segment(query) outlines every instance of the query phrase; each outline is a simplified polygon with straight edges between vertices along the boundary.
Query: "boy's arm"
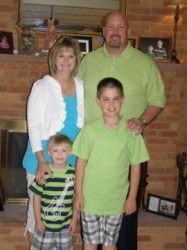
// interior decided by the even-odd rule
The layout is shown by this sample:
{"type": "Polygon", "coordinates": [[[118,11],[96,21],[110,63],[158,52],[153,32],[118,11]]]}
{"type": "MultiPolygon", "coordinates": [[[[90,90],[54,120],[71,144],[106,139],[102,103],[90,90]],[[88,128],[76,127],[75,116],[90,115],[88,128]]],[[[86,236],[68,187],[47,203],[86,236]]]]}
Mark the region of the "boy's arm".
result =
{"type": "Polygon", "coordinates": [[[73,211],[73,216],[69,227],[69,231],[72,233],[75,233],[76,231],[78,219],[79,212],[74,208],[73,211]]]}
{"type": "Polygon", "coordinates": [[[34,194],[33,199],[33,204],[35,219],[36,225],[36,229],[39,231],[43,232],[45,229],[45,227],[41,219],[41,197],[37,195],[34,194]]]}
{"type": "Polygon", "coordinates": [[[140,164],[136,164],[138,165],[132,165],[131,168],[130,186],[129,194],[127,199],[125,203],[124,211],[126,214],[127,215],[134,213],[136,210],[136,200],[137,194],[140,178],[140,164]]]}
{"type": "Polygon", "coordinates": [[[75,173],[75,191],[74,208],[79,212],[83,210],[84,204],[82,192],[82,187],[84,175],[85,167],[87,162],[88,161],[80,158],[77,158],[76,168],[75,173]]]}

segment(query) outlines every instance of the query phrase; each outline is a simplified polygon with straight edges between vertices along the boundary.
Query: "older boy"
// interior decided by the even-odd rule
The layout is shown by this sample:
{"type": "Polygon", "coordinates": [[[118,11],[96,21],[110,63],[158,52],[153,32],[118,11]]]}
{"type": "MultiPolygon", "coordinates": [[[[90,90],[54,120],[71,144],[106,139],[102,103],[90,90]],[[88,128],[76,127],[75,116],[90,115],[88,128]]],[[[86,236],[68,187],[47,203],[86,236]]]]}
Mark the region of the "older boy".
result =
{"type": "Polygon", "coordinates": [[[140,176],[140,163],[147,161],[149,158],[144,142],[141,135],[137,135],[133,132],[126,129],[125,123],[125,119],[120,115],[120,111],[125,98],[121,82],[114,78],[110,77],[101,80],[97,87],[97,93],[96,102],[100,107],[102,112],[102,116],[93,121],[86,124],[75,141],[73,148],[73,152],[78,158],[76,168],[75,186],[76,192],[74,205],[77,210],[82,212],[81,219],[83,228],[84,250],[97,250],[97,244],[102,244],[104,250],[111,250],[115,249],[115,245],[117,240],[122,218],[124,211],[127,215],[133,213],[136,209],[136,198],[140,176]],[[131,173],[130,188],[128,198],[126,199],[129,187],[128,175],[131,164],[131,173]]]}

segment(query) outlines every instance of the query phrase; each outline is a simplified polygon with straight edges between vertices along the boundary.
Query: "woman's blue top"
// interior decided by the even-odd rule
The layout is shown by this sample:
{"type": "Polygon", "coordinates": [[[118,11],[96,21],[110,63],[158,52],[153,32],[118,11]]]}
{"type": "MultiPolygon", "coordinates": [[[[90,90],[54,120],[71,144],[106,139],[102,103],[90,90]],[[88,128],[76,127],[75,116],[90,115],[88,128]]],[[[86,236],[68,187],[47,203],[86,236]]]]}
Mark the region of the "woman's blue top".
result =
{"type": "MultiPolygon", "coordinates": [[[[78,117],[77,110],[77,96],[76,91],[73,96],[68,97],[64,97],[64,99],[66,110],[66,119],[64,122],[64,128],[63,128],[57,133],[64,134],[70,138],[72,142],[74,141],[77,135],[80,130],[81,129],[77,127],[77,115],[78,117]]],[[[28,142],[25,154],[23,160],[23,166],[26,170],[29,173],[34,175],[38,165],[38,162],[36,156],[32,151],[31,145],[29,139],[28,142]]],[[[47,151],[47,146],[48,140],[43,140],[42,143],[43,153],[46,161],[50,163],[52,159],[48,156],[47,151]]],[[[67,163],[70,165],[75,166],[76,157],[72,154],[68,159],[67,163]]]]}

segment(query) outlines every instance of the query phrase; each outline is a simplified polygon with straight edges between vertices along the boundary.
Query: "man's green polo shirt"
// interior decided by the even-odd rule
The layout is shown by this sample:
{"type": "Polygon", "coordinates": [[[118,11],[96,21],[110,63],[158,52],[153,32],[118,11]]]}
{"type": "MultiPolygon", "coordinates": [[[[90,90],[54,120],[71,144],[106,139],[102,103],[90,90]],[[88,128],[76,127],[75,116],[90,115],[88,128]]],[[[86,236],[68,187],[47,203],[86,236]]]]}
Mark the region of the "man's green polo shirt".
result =
{"type": "Polygon", "coordinates": [[[152,58],[134,48],[129,44],[122,54],[116,58],[112,58],[107,52],[105,46],[98,49],[87,54],[83,59],[80,66],[79,75],[84,80],[85,100],[85,119],[88,121],[100,116],[101,114],[100,108],[96,105],[95,98],[97,85],[100,80],[106,77],[113,77],[119,79],[123,85],[125,94],[125,101],[121,111],[126,120],[135,117],[139,117],[143,113],[147,106],[151,105],[160,107],[164,107],[165,103],[164,88],[163,82],[159,71],[152,58]]]}

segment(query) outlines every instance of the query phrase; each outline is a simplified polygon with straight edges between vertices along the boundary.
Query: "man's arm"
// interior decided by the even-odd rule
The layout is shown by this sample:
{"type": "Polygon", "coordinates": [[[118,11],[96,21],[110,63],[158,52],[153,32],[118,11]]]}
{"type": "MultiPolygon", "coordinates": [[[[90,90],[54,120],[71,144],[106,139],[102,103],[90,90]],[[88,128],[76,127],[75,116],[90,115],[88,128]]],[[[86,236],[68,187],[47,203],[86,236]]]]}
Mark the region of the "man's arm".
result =
{"type": "Polygon", "coordinates": [[[127,199],[125,203],[124,211],[126,215],[128,215],[134,213],[136,210],[136,201],[137,193],[139,185],[140,177],[140,164],[136,164],[138,165],[132,165],[131,168],[130,186],[129,194],[127,199]]]}
{"type": "Polygon", "coordinates": [[[148,124],[152,122],[162,111],[164,108],[156,106],[148,106],[143,113],[139,118],[141,120],[146,120],[146,121],[148,124]]]}
{"type": "Polygon", "coordinates": [[[84,175],[85,167],[87,162],[88,161],[80,158],[77,159],[75,174],[75,194],[74,205],[75,209],[79,212],[83,210],[84,204],[82,192],[82,187],[84,175]]]}
{"type": "Polygon", "coordinates": [[[145,110],[141,115],[139,118],[133,118],[128,120],[127,125],[127,129],[133,131],[137,131],[138,134],[143,132],[144,129],[146,125],[150,123],[161,113],[164,108],[156,106],[148,106],[145,110]]]}

